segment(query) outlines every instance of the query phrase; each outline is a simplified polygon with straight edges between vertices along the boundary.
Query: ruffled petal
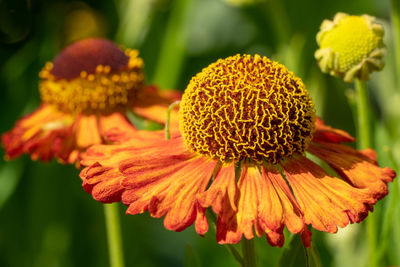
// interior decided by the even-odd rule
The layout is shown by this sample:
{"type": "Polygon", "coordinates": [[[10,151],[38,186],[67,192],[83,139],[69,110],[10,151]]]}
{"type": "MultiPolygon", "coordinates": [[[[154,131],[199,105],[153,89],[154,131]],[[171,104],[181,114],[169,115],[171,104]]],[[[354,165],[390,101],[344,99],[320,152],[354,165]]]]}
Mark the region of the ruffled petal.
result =
{"type": "Polygon", "coordinates": [[[158,142],[165,142],[162,135],[152,132],[133,130],[136,132],[135,137],[128,142],[122,142],[121,144],[111,145],[95,145],[88,149],[86,153],[82,155],[81,166],[88,166],[80,172],[80,176],[82,180],[85,191],[93,195],[96,200],[107,203],[121,200],[121,196],[123,189],[121,182],[125,176],[119,170],[120,163],[131,159],[137,159],[146,155],[151,155],[151,153],[157,153],[156,147],[158,142]],[[146,146],[148,146],[144,149],[140,149],[146,146]]]}
{"type": "Polygon", "coordinates": [[[198,200],[201,205],[206,208],[211,206],[214,212],[219,216],[222,221],[229,221],[233,215],[237,213],[237,203],[238,191],[235,179],[235,171],[234,164],[229,164],[221,167],[214,180],[206,192],[199,194],[198,200]]]}
{"type": "Polygon", "coordinates": [[[159,153],[151,154],[144,157],[137,156],[120,164],[120,170],[125,176],[122,182],[122,186],[126,188],[122,196],[123,203],[129,206],[127,213],[132,214],[142,213],[147,210],[154,217],[158,218],[165,215],[164,224],[167,229],[178,231],[183,230],[192,224],[196,221],[196,229],[199,234],[204,234],[208,228],[204,215],[205,209],[199,206],[196,198],[197,194],[204,192],[215,168],[216,162],[202,157],[192,157],[195,155],[188,153],[183,153],[172,148],[178,147],[173,143],[178,141],[182,143],[181,139],[176,140],[170,140],[166,150],[166,144],[160,143],[159,148],[159,153]]]}
{"type": "Polygon", "coordinates": [[[343,227],[350,223],[362,221],[367,215],[372,205],[378,200],[374,198],[367,189],[362,189],[356,188],[338,178],[330,176],[320,167],[306,158],[302,157],[292,159],[282,164],[286,178],[290,184],[297,201],[304,215],[305,223],[310,224],[317,230],[333,233],[337,231],[337,226],[343,227]]]}
{"type": "MultiPolygon", "coordinates": [[[[137,97],[132,105],[132,109],[135,113],[144,118],[163,124],[166,122],[167,114],[168,109],[170,104],[176,101],[181,99],[182,93],[178,91],[174,90],[161,90],[155,86],[146,86],[139,92],[137,97]]],[[[171,118],[173,121],[172,125],[177,125],[178,113],[177,108],[172,110],[171,118]]]]}
{"type": "Polygon", "coordinates": [[[13,129],[2,136],[2,143],[5,148],[7,157],[12,158],[18,157],[23,153],[29,154],[33,160],[39,159],[43,161],[47,161],[52,159],[54,155],[54,142],[59,135],[65,132],[67,128],[73,123],[73,117],[67,114],[60,112],[51,106],[43,104],[37,110],[21,119],[18,121],[13,129]]]}
{"type": "Polygon", "coordinates": [[[97,163],[83,170],[82,169],[80,176],[83,181],[83,187],[86,192],[92,195],[94,199],[100,202],[104,203],[108,203],[117,202],[121,201],[121,195],[124,188],[119,184],[123,178],[123,176],[117,168],[107,167],[103,166],[97,163]]]}
{"type": "MultiPolygon", "coordinates": [[[[263,176],[267,183],[270,183],[269,188],[273,187],[275,191],[277,198],[279,201],[278,203],[275,199],[276,205],[283,207],[281,209],[273,206],[272,204],[268,209],[264,210],[263,222],[271,229],[277,229],[281,227],[281,225],[278,226],[277,221],[283,222],[287,227],[290,232],[294,233],[298,233],[304,231],[305,225],[303,219],[303,215],[299,206],[288,185],[279,172],[275,169],[271,167],[263,167],[263,176]],[[276,217],[275,221],[267,217],[269,213],[264,211],[271,210],[275,210],[274,214],[280,214],[276,217]],[[278,213],[277,210],[282,210],[282,213],[278,213]]],[[[274,194],[271,188],[271,192],[270,197],[271,204],[273,202],[272,197],[274,194]]]]}
{"type": "Polygon", "coordinates": [[[282,246],[284,242],[283,228],[286,223],[289,229],[295,233],[303,231],[305,226],[296,202],[287,185],[278,172],[271,167],[267,170],[263,169],[262,173],[255,167],[244,167],[241,177],[238,183],[239,197],[237,203],[237,213],[227,220],[222,216],[218,217],[217,228],[217,239],[219,243],[238,243],[241,239],[243,235],[248,239],[254,238],[254,231],[259,237],[265,232],[268,242],[273,246],[282,246]]]}
{"type": "Polygon", "coordinates": [[[346,132],[342,130],[333,128],[325,124],[322,119],[316,117],[315,126],[316,126],[316,130],[313,137],[313,141],[317,142],[322,141],[336,143],[347,142],[351,142],[355,140],[351,135],[346,132]]]}
{"type": "Polygon", "coordinates": [[[393,170],[387,167],[385,168],[380,168],[376,163],[376,158],[375,153],[371,150],[358,151],[350,147],[337,144],[319,142],[318,144],[311,144],[309,147],[309,152],[327,162],[342,178],[355,187],[362,188],[371,192],[376,199],[380,199],[388,193],[387,183],[392,181],[396,174],[393,170]]]}
{"type": "Polygon", "coordinates": [[[88,166],[81,171],[80,176],[84,188],[87,193],[92,194],[93,198],[104,203],[116,202],[121,201],[121,196],[123,189],[121,182],[124,177],[124,175],[119,171],[118,166],[121,161],[128,159],[135,154],[134,147],[123,145],[98,145],[90,148],[86,154],[82,155],[81,165],[88,166]]]}

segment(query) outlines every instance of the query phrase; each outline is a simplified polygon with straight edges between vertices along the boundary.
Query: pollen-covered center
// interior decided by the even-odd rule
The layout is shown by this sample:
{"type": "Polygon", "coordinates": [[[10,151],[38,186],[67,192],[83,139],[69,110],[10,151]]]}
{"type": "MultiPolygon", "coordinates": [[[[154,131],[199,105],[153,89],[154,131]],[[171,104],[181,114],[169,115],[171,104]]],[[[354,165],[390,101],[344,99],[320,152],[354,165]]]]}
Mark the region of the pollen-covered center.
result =
{"type": "Polygon", "coordinates": [[[355,65],[359,64],[363,59],[368,58],[371,52],[378,47],[382,46],[382,34],[373,30],[364,16],[344,16],[331,30],[326,32],[320,41],[320,48],[331,48],[333,52],[337,54],[338,72],[345,72],[355,65]]]}
{"type": "Polygon", "coordinates": [[[142,59],[138,57],[138,51],[127,49],[125,52],[112,42],[105,39],[86,39],[70,45],[66,48],[54,59],[53,63],[47,63],[39,75],[42,80],[39,87],[41,96],[43,102],[56,106],[59,110],[70,113],[110,112],[118,108],[124,108],[134,99],[137,92],[143,85],[144,78],[143,71],[143,63],[142,59]]]}
{"type": "Polygon", "coordinates": [[[296,153],[304,153],[313,135],[315,115],[313,103],[302,81],[282,65],[267,58],[258,56],[253,57],[236,55],[213,63],[192,78],[183,96],[180,106],[180,129],[186,144],[192,151],[226,162],[226,161],[247,159],[258,162],[265,160],[273,164],[296,153]]]}

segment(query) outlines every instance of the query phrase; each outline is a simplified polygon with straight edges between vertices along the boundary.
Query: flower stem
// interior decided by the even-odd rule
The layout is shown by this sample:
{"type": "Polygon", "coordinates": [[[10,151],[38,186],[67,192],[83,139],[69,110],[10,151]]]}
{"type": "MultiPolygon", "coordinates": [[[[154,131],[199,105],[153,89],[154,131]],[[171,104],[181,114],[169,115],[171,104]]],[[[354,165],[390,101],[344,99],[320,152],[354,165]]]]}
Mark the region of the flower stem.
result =
{"type": "Polygon", "coordinates": [[[391,18],[392,28],[394,43],[395,56],[396,60],[395,61],[396,67],[396,71],[397,75],[396,76],[398,80],[397,83],[400,84],[400,0],[391,0],[391,18]]]}
{"type": "Polygon", "coordinates": [[[358,145],[359,149],[365,149],[370,147],[371,145],[370,127],[369,106],[367,87],[366,82],[356,79],[355,84],[357,96],[357,102],[356,100],[357,105],[358,125],[358,145]]]}
{"type": "Polygon", "coordinates": [[[165,139],[168,140],[170,139],[170,118],[171,112],[173,108],[180,104],[181,100],[179,100],[174,102],[168,107],[167,114],[167,118],[165,126],[165,139]]]}
{"type": "MultiPolygon", "coordinates": [[[[371,142],[370,127],[371,123],[369,113],[369,103],[367,87],[366,82],[356,79],[355,82],[355,86],[357,95],[357,99],[356,103],[357,107],[358,127],[358,149],[365,149],[371,147],[371,142]]],[[[377,266],[376,250],[377,248],[377,232],[376,217],[374,213],[371,213],[366,221],[367,233],[369,245],[369,262],[371,267],[377,266]]]]}
{"type": "Polygon", "coordinates": [[[106,226],[107,231],[108,247],[110,262],[110,267],[124,267],[123,250],[122,245],[120,225],[118,210],[119,210],[118,203],[113,203],[111,204],[105,204],[104,207],[106,226]]]}
{"type": "Polygon", "coordinates": [[[256,267],[257,265],[257,261],[255,247],[255,243],[254,238],[249,240],[245,238],[243,238],[241,242],[242,244],[243,259],[244,261],[243,267],[256,267]]]}
{"type": "MultiPolygon", "coordinates": [[[[232,244],[227,244],[225,245],[224,245],[227,249],[232,255],[238,263],[242,266],[244,266],[244,262],[243,259],[240,254],[232,244]]],[[[209,209],[207,211],[207,217],[212,223],[214,230],[216,230],[217,218],[215,214],[209,209]]]]}

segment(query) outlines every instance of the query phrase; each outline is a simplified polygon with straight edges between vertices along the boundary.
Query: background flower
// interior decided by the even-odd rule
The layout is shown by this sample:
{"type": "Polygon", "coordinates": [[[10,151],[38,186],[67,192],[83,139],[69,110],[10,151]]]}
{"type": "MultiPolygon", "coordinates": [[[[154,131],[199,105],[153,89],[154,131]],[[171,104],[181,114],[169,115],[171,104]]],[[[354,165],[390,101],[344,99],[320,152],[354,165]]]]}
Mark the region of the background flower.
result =
{"type": "Polygon", "coordinates": [[[146,118],[164,124],[169,104],[180,97],[179,92],[171,92],[159,93],[157,87],[144,85],[143,62],[138,56],[138,51],[128,49],[124,52],[117,45],[106,39],[92,38],[78,41],[68,46],[51,62],[46,63],[39,75],[42,79],[39,86],[42,102],[41,106],[34,112],[19,120],[14,128],[2,136],[2,142],[8,158],[14,158],[23,153],[30,154],[33,160],[39,159],[43,161],[47,161],[55,157],[62,163],[78,164],[82,156],[91,145],[109,142],[104,134],[114,128],[119,128],[125,131],[134,131],[136,127],[129,122],[128,113],[134,111],[146,118]]]}

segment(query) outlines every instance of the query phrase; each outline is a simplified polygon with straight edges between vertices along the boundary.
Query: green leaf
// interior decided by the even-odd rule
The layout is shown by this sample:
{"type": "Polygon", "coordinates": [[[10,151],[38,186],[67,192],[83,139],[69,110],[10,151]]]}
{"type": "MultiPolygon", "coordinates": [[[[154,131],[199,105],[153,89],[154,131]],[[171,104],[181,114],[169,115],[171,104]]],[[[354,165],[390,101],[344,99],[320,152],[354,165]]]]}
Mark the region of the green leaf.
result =
{"type": "Polygon", "coordinates": [[[284,249],[278,263],[277,267],[299,267],[303,266],[308,267],[322,267],[322,266],[318,251],[313,242],[310,248],[305,248],[302,243],[300,235],[294,235],[291,240],[288,247],[284,249]]]}

